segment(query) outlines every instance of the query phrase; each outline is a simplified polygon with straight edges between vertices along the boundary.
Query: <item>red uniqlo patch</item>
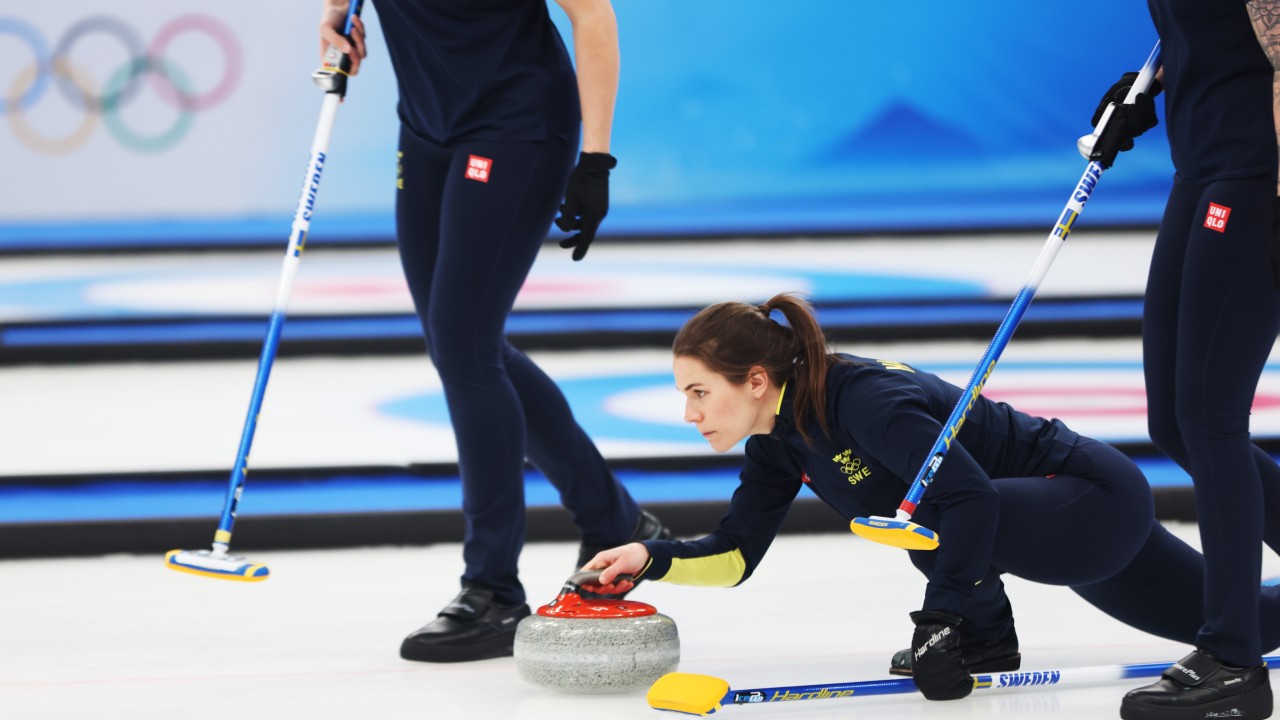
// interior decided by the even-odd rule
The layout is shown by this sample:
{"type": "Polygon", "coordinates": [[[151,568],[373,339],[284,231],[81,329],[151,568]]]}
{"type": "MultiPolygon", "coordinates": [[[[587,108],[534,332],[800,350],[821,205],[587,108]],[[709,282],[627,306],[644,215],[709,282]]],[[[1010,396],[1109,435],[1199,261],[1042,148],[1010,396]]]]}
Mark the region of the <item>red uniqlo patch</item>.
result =
{"type": "Polygon", "coordinates": [[[1225,232],[1225,228],[1231,211],[1229,207],[1223,206],[1210,202],[1204,222],[1204,227],[1219,232],[1225,232]]]}
{"type": "Polygon", "coordinates": [[[492,159],[474,155],[469,155],[465,178],[487,183],[489,180],[491,169],[493,163],[492,159]]]}

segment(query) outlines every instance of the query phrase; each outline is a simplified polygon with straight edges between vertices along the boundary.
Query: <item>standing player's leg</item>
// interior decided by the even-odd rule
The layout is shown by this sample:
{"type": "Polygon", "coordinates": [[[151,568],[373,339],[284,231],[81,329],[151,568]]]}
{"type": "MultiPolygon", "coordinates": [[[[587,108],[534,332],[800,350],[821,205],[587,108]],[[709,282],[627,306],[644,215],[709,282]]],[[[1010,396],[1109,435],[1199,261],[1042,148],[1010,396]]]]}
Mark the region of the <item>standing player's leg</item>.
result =
{"type": "MultiPolygon", "coordinates": [[[[505,346],[504,364],[524,410],[528,458],[558,490],[562,503],[570,512],[574,523],[581,530],[583,543],[575,567],[580,567],[599,551],[628,542],[669,536],[659,521],[648,513],[643,513],[622,484],[618,482],[594,443],[575,419],[571,407],[559,387],[523,353],[507,342],[505,346]]],[[[576,161],[578,137],[576,132],[564,139],[552,136],[547,139],[545,160],[540,171],[547,189],[564,188],[576,161]]],[[[530,227],[540,227],[544,236],[550,228],[560,202],[560,193],[532,194],[526,199],[527,207],[518,213],[527,214],[530,227]]]]}
{"type": "Polygon", "coordinates": [[[1184,469],[1189,469],[1187,452],[1175,413],[1178,392],[1175,363],[1178,338],[1178,313],[1188,237],[1187,232],[1199,198],[1199,189],[1185,188],[1175,184],[1169,196],[1151,257],[1144,299],[1142,326],[1143,368],[1147,399],[1148,428],[1151,439],[1158,449],[1184,469]]]}
{"type": "MultiPolygon", "coordinates": [[[[455,152],[418,136],[402,127],[398,160],[396,216],[398,250],[410,293],[423,328],[428,352],[437,369],[442,366],[441,357],[448,357],[451,339],[433,337],[430,316],[436,303],[449,303],[448,298],[437,297],[435,290],[439,269],[446,186],[455,166],[455,152]]],[[[484,576],[485,570],[476,570],[469,562],[464,572],[462,592],[438,614],[438,618],[404,639],[400,654],[404,659],[439,662],[482,659],[509,653],[503,628],[529,613],[521,598],[506,600],[494,597],[500,582],[472,583],[467,580],[469,575],[484,576]]],[[[470,547],[475,555],[475,538],[469,518],[464,548],[470,547]]],[[[516,505],[510,510],[523,521],[522,505],[516,505]]],[[[467,507],[467,484],[464,479],[464,515],[467,507]]],[[[508,590],[509,597],[517,596],[508,590]]]]}
{"type": "Polygon", "coordinates": [[[543,179],[547,150],[543,143],[473,142],[450,148],[437,220],[440,237],[430,277],[406,268],[416,299],[426,292],[424,321],[431,357],[441,378],[458,449],[465,519],[463,592],[434,621],[407,638],[402,646],[403,658],[431,661],[471,660],[510,655],[517,621],[529,612],[517,567],[525,529],[524,494],[525,428],[523,407],[506,369],[505,321],[544,237],[545,228],[535,228],[527,209],[533,197],[545,205],[553,201],[543,179]]]}
{"type": "Polygon", "coordinates": [[[1157,683],[1128,692],[1121,706],[1121,717],[1197,718],[1227,712],[1260,718],[1271,712],[1272,698],[1267,668],[1261,664],[1264,627],[1259,615],[1263,597],[1259,587],[1266,510],[1263,483],[1275,483],[1270,468],[1260,473],[1258,454],[1249,437],[1249,417],[1258,382],[1280,324],[1280,301],[1270,257],[1275,193],[1274,177],[1262,177],[1216,181],[1201,188],[1198,197],[1178,197],[1179,203],[1194,203],[1187,226],[1183,272],[1179,279],[1173,356],[1174,418],[1185,449],[1187,467],[1194,484],[1204,566],[1204,619],[1194,639],[1195,650],[1170,668],[1157,683]]]}
{"type": "MultiPolygon", "coordinates": [[[[1175,185],[1171,192],[1153,251],[1144,301],[1143,324],[1143,368],[1147,393],[1149,434],[1157,448],[1189,473],[1192,468],[1175,410],[1180,392],[1176,379],[1182,285],[1188,250],[1189,228],[1202,225],[1201,188],[1175,185]]],[[[1280,552],[1280,468],[1268,453],[1254,445],[1250,451],[1263,486],[1264,540],[1275,552],[1280,552]]]]}
{"type": "Polygon", "coordinates": [[[1280,326],[1280,301],[1270,260],[1274,183],[1261,178],[1215,182],[1206,187],[1197,206],[1188,240],[1186,265],[1196,270],[1182,275],[1175,381],[1179,389],[1175,412],[1187,451],[1197,501],[1198,517],[1207,572],[1206,620],[1196,644],[1230,665],[1251,666],[1261,662],[1257,617],[1258,580],[1260,575],[1263,516],[1262,482],[1249,433],[1249,419],[1257,385],[1280,326]]]}
{"type": "Polygon", "coordinates": [[[582,544],[577,562],[579,568],[599,551],[629,542],[666,536],[661,523],[651,515],[642,511],[626,489],[614,476],[596,445],[575,419],[571,408],[559,387],[525,355],[514,348],[508,348],[507,366],[525,409],[528,436],[527,452],[530,461],[544,473],[559,493],[563,505],[570,511],[573,522],[582,532],[582,544]]]}

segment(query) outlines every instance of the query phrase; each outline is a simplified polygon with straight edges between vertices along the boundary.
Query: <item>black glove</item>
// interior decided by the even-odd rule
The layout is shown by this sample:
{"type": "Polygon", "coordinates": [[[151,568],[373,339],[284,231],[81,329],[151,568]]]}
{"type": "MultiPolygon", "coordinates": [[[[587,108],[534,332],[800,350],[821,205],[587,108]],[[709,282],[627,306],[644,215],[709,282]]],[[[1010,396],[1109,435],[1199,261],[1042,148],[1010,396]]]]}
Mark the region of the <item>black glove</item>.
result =
{"type": "Polygon", "coordinates": [[[1110,168],[1119,152],[1131,150],[1134,146],[1134,139],[1158,124],[1153,98],[1161,92],[1163,86],[1154,79],[1147,92],[1138,94],[1132,104],[1125,104],[1125,100],[1139,73],[1130,72],[1125,74],[1103,96],[1091,120],[1091,124],[1096,127],[1107,107],[1115,102],[1116,107],[1095,144],[1089,159],[1098,161],[1104,168],[1110,168]]]}
{"type": "Polygon", "coordinates": [[[973,681],[964,664],[958,628],[962,621],[961,617],[949,613],[934,611],[916,611],[909,614],[916,626],[912,641],[912,677],[916,686],[928,700],[946,700],[959,699],[967,696],[973,691],[973,681]]]}
{"type": "Polygon", "coordinates": [[[563,248],[573,248],[573,261],[581,261],[595,237],[597,229],[607,214],[609,203],[608,179],[610,170],[616,167],[617,159],[607,153],[591,153],[583,152],[569,179],[565,193],[565,199],[560,208],[561,216],[555,220],[556,226],[563,231],[579,230],[579,233],[561,241],[559,245],[563,248]]]}

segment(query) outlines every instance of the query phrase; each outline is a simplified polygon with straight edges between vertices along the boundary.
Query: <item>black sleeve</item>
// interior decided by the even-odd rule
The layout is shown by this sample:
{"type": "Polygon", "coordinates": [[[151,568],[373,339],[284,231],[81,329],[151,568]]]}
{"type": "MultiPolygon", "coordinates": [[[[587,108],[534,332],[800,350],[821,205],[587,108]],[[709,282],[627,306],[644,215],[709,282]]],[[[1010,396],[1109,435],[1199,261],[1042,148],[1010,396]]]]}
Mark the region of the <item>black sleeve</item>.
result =
{"type": "Polygon", "coordinates": [[[802,484],[800,469],[785,453],[780,444],[767,438],[753,438],[746,444],[746,461],[727,513],[711,535],[695,541],[648,541],[644,543],[650,552],[651,560],[641,577],[681,584],[711,586],[734,586],[748,579],[769,548],[802,484]],[[766,442],[776,444],[777,448],[765,447],[766,442]]]}

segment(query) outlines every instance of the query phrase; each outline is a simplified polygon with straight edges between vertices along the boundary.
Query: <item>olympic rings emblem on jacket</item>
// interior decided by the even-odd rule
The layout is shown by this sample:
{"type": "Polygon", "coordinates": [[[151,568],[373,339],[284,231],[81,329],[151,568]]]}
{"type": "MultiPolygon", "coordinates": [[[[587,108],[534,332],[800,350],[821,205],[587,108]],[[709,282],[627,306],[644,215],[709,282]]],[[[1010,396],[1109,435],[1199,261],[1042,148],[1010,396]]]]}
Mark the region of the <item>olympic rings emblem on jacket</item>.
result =
{"type": "Polygon", "coordinates": [[[31,149],[48,154],[63,154],[80,146],[89,138],[99,119],[119,144],[138,153],[158,153],[176,145],[191,127],[194,113],[223,104],[239,82],[243,63],[240,47],[232,31],[221,21],[207,15],[189,14],[172,19],[160,28],[147,46],[135,29],[121,19],[102,15],[87,17],[74,23],[50,50],[42,34],[33,25],[14,17],[0,16],[0,36],[13,35],[30,47],[35,62],[17,71],[7,87],[0,83],[0,115],[7,115],[16,137],[31,149]],[[189,76],[166,57],[173,39],[185,33],[204,34],[218,46],[222,55],[223,75],[213,87],[197,93],[189,76]],[[172,126],[160,132],[146,135],[127,126],[119,110],[137,96],[145,79],[159,98],[178,111],[172,126]],[[100,89],[86,68],[72,60],[72,52],[81,41],[93,35],[104,35],[123,46],[128,59],[110,74],[100,89]],[[55,88],[74,106],[84,111],[84,117],[71,132],[56,137],[36,130],[27,119],[27,112],[48,93],[55,88]]]}

